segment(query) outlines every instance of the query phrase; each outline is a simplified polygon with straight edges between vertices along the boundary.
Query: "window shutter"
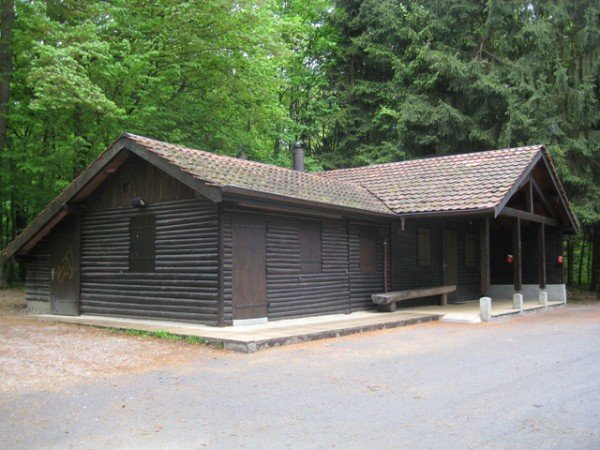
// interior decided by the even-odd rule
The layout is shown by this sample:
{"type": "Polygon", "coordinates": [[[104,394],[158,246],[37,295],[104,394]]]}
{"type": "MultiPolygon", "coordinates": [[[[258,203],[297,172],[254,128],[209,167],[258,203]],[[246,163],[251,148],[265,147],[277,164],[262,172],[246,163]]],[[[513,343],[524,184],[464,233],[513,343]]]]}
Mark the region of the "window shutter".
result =
{"type": "Polygon", "coordinates": [[[360,271],[364,273],[372,273],[376,272],[377,258],[377,229],[374,227],[362,227],[360,230],[360,271]]]}
{"type": "Polygon", "coordinates": [[[320,222],[310,221],[301,221],[299,231],[300,257],[300,273],[321,273],[322,269],[321,240],[322,238],[321,226],[320,222]]]}
{"type": "Polygon", "coordinates": [[[155,215],[145,214],[143,215],[135,216],[130,219],[130,241],[129,268],[130,272],[153,272],[155,268],[155,248],[156,222],[155,215]]]}
{"type": "Polygon", "coordinates": [[[418,228],[417,247],[417,265],[420,267],[429,267],[431,264],[431,242],[430,229],[426,228],[418,228]]]}
{"type": "Polygon", "coordinates": [[[465,267],[475,267],[477,262],[476,240],[475,236],[466,233],[465,238],[465,267]]]}

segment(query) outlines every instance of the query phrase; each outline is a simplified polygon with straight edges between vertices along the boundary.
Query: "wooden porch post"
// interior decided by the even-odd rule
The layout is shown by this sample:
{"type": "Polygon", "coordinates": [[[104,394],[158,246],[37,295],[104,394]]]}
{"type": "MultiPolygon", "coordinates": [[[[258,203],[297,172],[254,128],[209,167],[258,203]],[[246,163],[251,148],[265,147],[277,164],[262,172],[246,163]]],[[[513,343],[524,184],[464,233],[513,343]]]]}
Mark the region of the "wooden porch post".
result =
{"type": "Polygon", "coordinates": [[[483,297],[490,297],[490,242],[489,219],[487,217],[482,220],[480,231],[480,261],[481,283],[481,292],[483,297]]]}
{"type": "Polygon", "coordinates": [[[546,289],[546,258],[545,235],[545,225],[540,223],[538,230],[538,264],[539,286],[541,290],[546,289]]]}
{"type": "Polygon", "coordinates": [[[388,270],[389,268],[389,245],[388,238],[383,239],[383,256],[384,262],[383,260],[384,268],[383,266],[384,284],[383,290],[385,294],[386,293],[388,292],[389,276],[388,270]]]}
{"type": "Polygon", "coordinates": [[[514,287],[515,293],[520,293],[522,290],[522,256],[521,233],[521,222],[519,217],[515,217],[513,224],[513,245],[514,259],[513,263],[514,275],[514,287]]]}

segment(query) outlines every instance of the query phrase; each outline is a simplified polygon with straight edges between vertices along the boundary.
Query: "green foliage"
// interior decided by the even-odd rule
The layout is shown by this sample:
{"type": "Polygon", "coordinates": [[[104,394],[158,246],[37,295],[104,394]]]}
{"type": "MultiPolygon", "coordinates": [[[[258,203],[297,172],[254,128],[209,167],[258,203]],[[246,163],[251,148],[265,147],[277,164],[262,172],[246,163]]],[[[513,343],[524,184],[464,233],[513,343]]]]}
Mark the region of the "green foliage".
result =
{"type": "Polygon", "coordinates": [[[369,164],[427,156],[537,143],[546,143],[584,228],[600,222],[600,87],[600,7],[597,1],[524,0],[303,0],[287,1],[265,0],[112,0],[34,0],[16,2],[17,17],[13,39],[14,64],[6,145],[0,151],[0,248],[4,245],[116,137],[124,130],[229,155],[244,153],[251,159],[291,167],[290,147],[296,139],[305,142],[308,170],[369,164]]]}
{"type": "Polygon", "coordinates": [[[163,330],[153,331],[140,330],[136,329],[114,328],[108,328],[108,331],[114,333],[122,333],[131,336],[135,336],[141,338],[155,338],[176,341],[183,341],[189,344],[196,345],[207,345],[209,341],[204,338],[196,336],[184,336],[168,332],[163,330]]]}
{"type": "Polygon", "coordinates": [[[342,167],[394,161],[410,158],[541,143],[547,147],[583,227],[583,236],[588,235],[594,224],[600,223],[600,41],[600,4],[592,0],[578,2],[505,0],[415,0],[400,3],[394,0],[338,0],[329,21],[336,30],[336,51],[327,73],[337,105],[323,151],[324,167],[342,167]]]}
{"type": "Polygon", "coordinates": [[[0,149],[0,247],[4,247],[34,216],[122,132],[126,131],[234,156],[243,149],[250,159],[291,165],[291,159],[280,142],[292,142],[294,123],[280,97],[287,84],[283,69],[287,64],[289,53],[282,33],[283,21],[278,12],[279,6],[270,0],[241,0],[234,3],[226,0],[151,1],[34,0],[15,3],[17,16],[14,33],[14,65],[7,141],[4,149],[0,149]]]}
{"type": "Polygon", "coordinates": [[[600,112],[598,105],[600,62],[599,2],[528,1],[422,0],[399,3],[394,0],[338,0],[329,22],[338,30],[335,63],[329,63],[328,75],[337,104],[332,130],[324,150],[326,168],[392,161],[438,154],[446,154],[537,143],[547,144],[582,223],[587,226],[600,221],[600,112]]]}

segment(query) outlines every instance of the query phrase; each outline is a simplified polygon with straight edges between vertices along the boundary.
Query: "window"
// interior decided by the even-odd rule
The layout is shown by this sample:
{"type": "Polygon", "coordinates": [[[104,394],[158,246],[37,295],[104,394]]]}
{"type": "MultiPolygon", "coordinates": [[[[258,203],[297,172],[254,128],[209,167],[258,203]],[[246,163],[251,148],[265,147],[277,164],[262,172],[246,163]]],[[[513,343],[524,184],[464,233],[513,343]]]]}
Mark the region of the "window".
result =
{"type": "Polygon", "coordinates": [[[156,228],[154,215],[145,214],[135,216],[130,219],[130,239],[129,268],[130,272],[153,272],[155,268],[155,240],[156,228]]]}
{"type": "Polygon", "coordinates": [[[426,228],[418,228],[417,235],[417,266],[422,267],[430,267],[431,263],[431,242],[430,229],[426,228]]]}
{"type": "Polygon", "coordinates": [[[465,237],[465,267],[475,267],[477,262],[476,247],[477,247],[476,243],[476,239],[474,235],[466,234],[465,237]]]}
{"type": "Polygon", "coordinates": [[[320,273],[322,269],[321,252],[321,225],[319,222],[309,221],[301,221],[299,225],[300,263],[300,273],[320,273]]]}
{"type": "Polygon", "coordinates": [[[360,231],[360,271],[364,273],[372,273],[376,272],[377,256],[377,231],[375,227],[363,227],[360,231]]]}

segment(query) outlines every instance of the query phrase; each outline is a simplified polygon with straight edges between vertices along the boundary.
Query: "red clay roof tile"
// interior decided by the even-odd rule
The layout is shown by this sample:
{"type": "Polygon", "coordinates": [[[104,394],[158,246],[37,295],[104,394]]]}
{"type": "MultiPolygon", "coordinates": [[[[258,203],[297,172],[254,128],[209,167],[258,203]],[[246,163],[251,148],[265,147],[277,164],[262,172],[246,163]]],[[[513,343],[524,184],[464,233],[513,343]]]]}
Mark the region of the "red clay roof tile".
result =
{"type": "Polygon", "coordinates": [[[257,192],[261,192],[325,205],[342,207],[384,214],[394,214],[379,199],[359,184],[330,179],[309,173],[301,172],[281,167],[235,158],[223,156],[208,152],[171,144],[127,133],[125,136],[155,154],[177,166],[182,170],[211,185],[221,187],[235,187],[257,192]]]}
{"type": "Polygon", "coordinates": [[[422,159],[346,169],[328,171],[319,175],[324,178],[358,184],[366,188],[397,214],[451,211],[477,210],[496,207],[543,147],[538,145],[532,146],[422,159]]]}

